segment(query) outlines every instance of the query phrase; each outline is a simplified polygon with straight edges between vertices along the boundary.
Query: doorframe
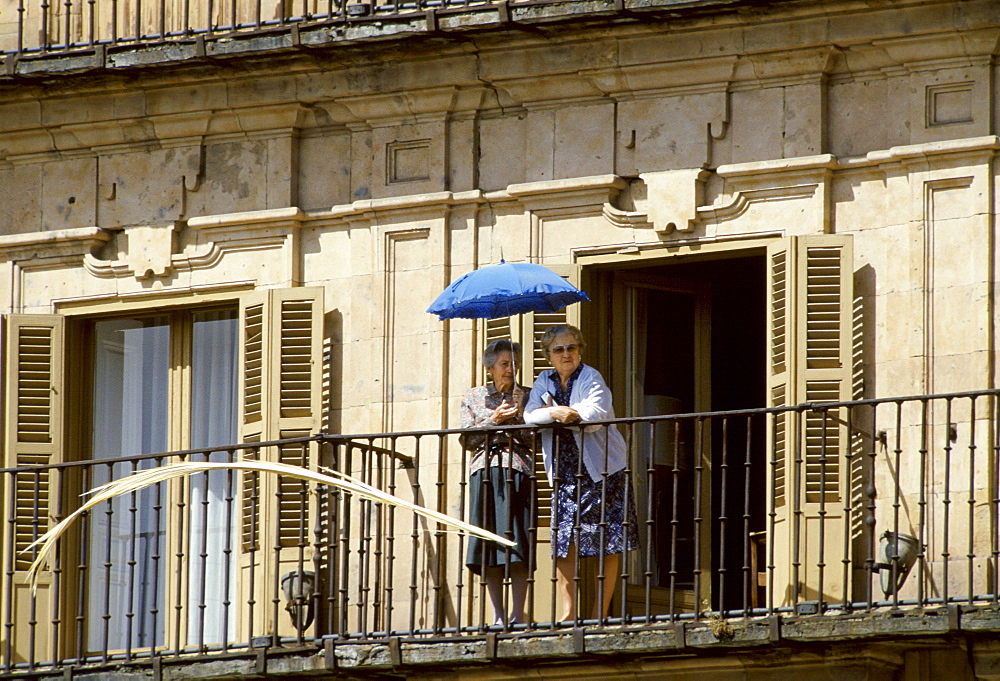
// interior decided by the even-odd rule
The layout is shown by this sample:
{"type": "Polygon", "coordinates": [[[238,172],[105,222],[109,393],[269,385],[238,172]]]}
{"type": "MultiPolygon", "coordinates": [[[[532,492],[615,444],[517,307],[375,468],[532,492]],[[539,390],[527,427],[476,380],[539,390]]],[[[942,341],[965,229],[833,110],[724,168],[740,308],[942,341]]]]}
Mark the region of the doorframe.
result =
{"type": "MultiPolygon", "coordinates": [[[[642,245],[637,253],[631,245],[627,251],[618,246],[612,251],[606,246],[595,249],[574,249],[574,262],[581,267],[581,286],[596,304],[589,306],[581,316],[581,327],[586,338],[611,338],[611,343],[594,343],[587,347],[588,362],[601,370],[614,395],[627,395],[631,403],[630,379],[627,375],[631,365],[616,364],[611,348],[628,348],[625,329],[615,328],[611,313],[616,305],[625,302],[620,292],[616,292],[619,277],[626,279],[628,271],[690,262],[739,258],[756,255],[766,256],[768,245],[782,239],[781,232],[747,238],[678,244],[642,245]]],[[[703,462],[706,472],[702,480],[703,507],[711,508],[711,442],[703,442],[697,455],[708,454],[708,462],[703,462]]],[[[712,520],[710,514],[701,516],[708,521],[708,531],[702,533],[705,538],[698,549],[702,565],[711,566],[712,544],[710,527],[712,520]]],[[[696,412],[710,410],[710,392],[696,389],[696,412]]],[[[713,579],[706,579],[697,588],[699,599],[711,603],[713,579]]],[[[687,609],[701,607],[697,604],[679,602],[678,606],[687,609]]],[[[712,353],[709,349],[702,360],[710,362],[712,353]]],[[[711,368],[709,364],[706,368],[709,380],[711,368]]],[[[711,436],[709,428],[703,435],[711,436]]],[[[622,408],[627,403],[618,402],[622,408]]]]}

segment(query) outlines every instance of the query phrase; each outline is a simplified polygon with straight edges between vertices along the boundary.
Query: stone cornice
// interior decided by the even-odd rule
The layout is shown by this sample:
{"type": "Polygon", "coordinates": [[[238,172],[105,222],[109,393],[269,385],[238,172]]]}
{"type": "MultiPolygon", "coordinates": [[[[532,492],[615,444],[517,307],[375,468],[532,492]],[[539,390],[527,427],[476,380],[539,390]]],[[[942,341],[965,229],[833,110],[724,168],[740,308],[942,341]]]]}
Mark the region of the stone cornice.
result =
{"type": "Polygon", "coordinates": [[[785,173],[798,173],[817,170],[832,169],[837,168],[837,158],[830,154],[822,154],[813,156],[723,165],[716,168],[716,174],[727,179],[732,179],[750,176],[761,176],[785,173]]]}
{"type": "Polygon", "coordinates": [[[40,265],[49,260],[60,260],[70,257],[82,258],[91,255],[103,246],[110,238],[110,232],[97,226],[69,229],[0,236],[0,261],[18,261],[23,267],[30,261],[40,265]]]}
{"type": "Polygon", "coordinates": [[[715,224],[735,220],[747,212],[752,204],[756,203],[781,201],[812,198],[820,188],[820,184],[811,183],[769,188],[741,190],[736,192],[728,202],[724,204],[699,207],[696,211],[698,223],[708,223],[715,224]]]}
{"type": "Polygon", "coordinates": [[[206,231],[219,229],[238,228],[243,229],[251,225],[273,227],[300,227],[307,214],[302,209],[295,207],[283,208],[205,216],[193,217],[187,220],[186,227],[200,231],[206,231]]]}
{"type": "Polygon", "coordinates": [[[930,158],[986,152],[995,152],[1000,149],[1000,137],[993,135],[982,136],[982,137],[915,144],[892,147],[887,150],[874,151],[861,158],[844,159],[838,164],[838,168],[849,168],[930,158]]]}
{"type": "Polygon", "coordinates": [[[611,202],[621,190],[627,186],[627,181],[616,175],[602,175],[589,177],[514,184],[508,186],[507,193],[523,205],[529,212],[544,218],[565,218],[590,214],[601,215],[605,205],[611,202]]]}
{"type": "Polygon", "coordinates": [[[894,163],[938,157],[957,156],[1000,150],[1000,136],[988,135],[980,137],[897,146],[887,149],[870,152],[864,156],[841,158],[828,154],[805,157],[721,165],[715,170],[716,174],[727,179],[739,179],[771,176],[777,174],[799,174],[814,171],[837,171],[880,166],[889,163],[894,163]]]}

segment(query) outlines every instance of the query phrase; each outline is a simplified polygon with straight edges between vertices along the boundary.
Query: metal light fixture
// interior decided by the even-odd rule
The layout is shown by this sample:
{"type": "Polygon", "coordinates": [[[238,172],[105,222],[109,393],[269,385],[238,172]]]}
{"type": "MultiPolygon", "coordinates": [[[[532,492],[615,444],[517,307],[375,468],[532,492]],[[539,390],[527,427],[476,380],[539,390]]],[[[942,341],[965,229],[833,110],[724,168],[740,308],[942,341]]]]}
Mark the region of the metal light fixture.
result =
{"type": "Polygon", "coordinates": [[[315,591],[315,572],[297,570],[284,574],[281,578],[281,586],[286,602],[285,610],[289,612],[293,625],[299,632],[303,632],[312,623],[314,615],[313,598],[315,591]]]}
{"type": "Polygon", "coordinates": [[[879,544],[878,559],[874,569],[880,572],[880,580],[882,589],[886,597],[897,594],[902,587],[917,558],[920,544],[918,539],[910,535],[889,531],[885,531],[881,536],[879,544]]]}

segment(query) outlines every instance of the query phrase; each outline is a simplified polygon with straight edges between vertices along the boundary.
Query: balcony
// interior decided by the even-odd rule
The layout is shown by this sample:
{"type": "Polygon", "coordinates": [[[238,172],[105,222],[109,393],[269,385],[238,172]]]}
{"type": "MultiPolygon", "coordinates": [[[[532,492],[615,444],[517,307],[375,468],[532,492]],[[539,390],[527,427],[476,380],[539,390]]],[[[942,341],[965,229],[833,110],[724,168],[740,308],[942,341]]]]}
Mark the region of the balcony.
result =
{"type": "MultiPolygon", "coordinates": [[[[250,674],[264,666],[272,673],[333,669],[377,672],[401,666],[483,663],[500,658],[568,658],[581,652],[650,655],[767,645],[784,640],[852,639],[911,632],[948,634],[959,628],[993,634],[1000,630],[999,447],[998,389],[976,392],[627,419],[599,424],[621,430],[629,449],[641,547],[624,560],[609,616],[557,622],[556,585],[549,550],[551,500],[544,474],[533,477],[531,496],[539,521],[532,529],[537,569],[529,579],[525,622],[495,625],[484,582],[464,566],[469,536],[392,504],[290,478],[236,470],[213,471],[155,485],[108,502],[87,513],[60,539],[32,591],[24,573],[36,549],[23,549],[79,504],[80,493],[104,482],[170,462],[268,460],[337,471],[410,502],[461,518],[468,518],[468,456],[458,430],[314,436],[220,448],[2,470],[6,495],[0,672],[37,677],[111,668],[160,669],[163,665],[224,663],[250,674]],[[54,499],[62,515],[47,519],[17,499],[54,499]]],[[[579,569],[578,595],[586,605],[604,568],[601,563],[579,569]]],[[[509,438],[510,428],[487,431],[487,438],[509,438]]]]}
{"type": "Polygon", "coordinates": [[[733,0],[451,0],[150,0],[65,0],[4,0],[0,5],[0,55],[6,63],[5,75],[21,76],[93,68],[113,68],[154,65],[188,59],[216,59],[256,52],[292,51],[360,41],[523,27],[535,32],[554,23],[619,15],[620,20],[656,15],[713,11],[733,5],[733,0]]]}

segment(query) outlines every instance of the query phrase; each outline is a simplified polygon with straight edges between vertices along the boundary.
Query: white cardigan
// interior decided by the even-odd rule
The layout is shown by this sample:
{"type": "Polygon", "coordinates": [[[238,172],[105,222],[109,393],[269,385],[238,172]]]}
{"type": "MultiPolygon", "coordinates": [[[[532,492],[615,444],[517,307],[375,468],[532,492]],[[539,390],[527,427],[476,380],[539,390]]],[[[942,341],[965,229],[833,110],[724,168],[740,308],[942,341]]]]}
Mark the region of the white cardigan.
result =
{"type": "MultiPolygon", "coordinates": [[[[571,426],[586,469],[595,482],[599,482],[605,472],[609,475],[625,468],[627,461],[627,448],[621,433],[613,426],[571,426]],[[605,459],[607,464],[606,472],[604,466],[605,459]]],[[[614,419],[611,392],[600,373],[588,365],[583,365],[582,371],[574,383],[570,396],[570,406],[580,414],[581,422],[614,419]]],[[[525,409],[524,418],[526,423],[536,425],[554,423],[548,406],[555,406],[553,397],[557,388],[558,375],[555,370],[548,370],[539,375],[532,388],[525,409]]],[[[553,429],[546,429],[541,434],[543,453],[543,461],[550,485],[555,474],[553,460],[553,429]]]]}

